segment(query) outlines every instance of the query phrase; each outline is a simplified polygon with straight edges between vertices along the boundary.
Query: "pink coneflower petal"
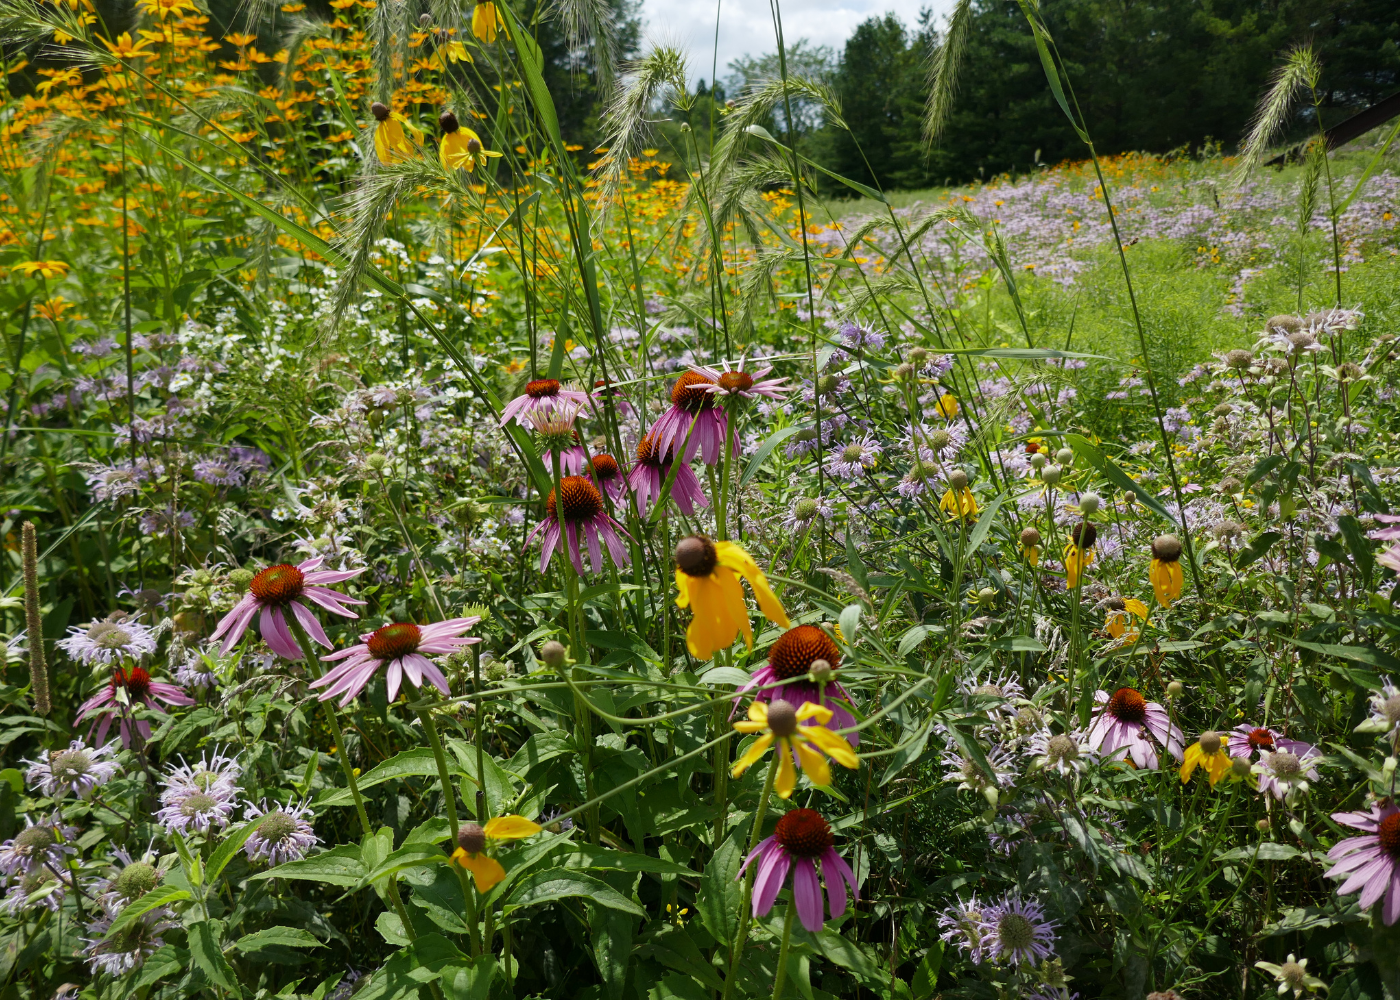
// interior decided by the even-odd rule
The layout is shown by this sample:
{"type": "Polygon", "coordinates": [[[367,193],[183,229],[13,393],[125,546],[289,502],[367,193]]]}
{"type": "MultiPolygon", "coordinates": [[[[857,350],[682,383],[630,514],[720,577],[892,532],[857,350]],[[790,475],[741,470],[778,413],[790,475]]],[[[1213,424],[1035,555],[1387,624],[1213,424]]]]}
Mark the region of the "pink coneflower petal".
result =
{"type": "Polygon", "coordinates": [[[1383,922],[1388,926],[1395,923],[1400,917],[1400,866],[1397,866],[1391,873],[1385,904],[1383,910],[1383,922]]]}
{"type": "Polygon", "coordinates": [[[450,689],[446,678],[432,661],[424,659],[421,671],[423,679],[430,683],[439,690],[442,695],[450,696],[450,689]]]}
{"type": "Polygon", "coordinates": [[[388,663],[386,673],[387,698],[392,703],[396,698],[402,681],[402,668],[399,660],[395,660],[388,663]]]}
{"type": "Polygon", "coordinates": [[[358,618],[358,614],[346,607],[345,604],[365,604],[365,601],[348,598],[343,594],[320,587],[306,587],[303,596],[328,611],[348,618],[358,618]]]}
{"type": "Polygon", "coordinates": [[[795,862],[793,870],[793,897],[801,924],[811,933],[818,933],[823,928],[823,898],[821,885],[814,862],[809,858],[800,858],[795,862]]]}
{"type": "Polygon", "coordinates": [[[271,605],[264,605],[261,609],[259,620],[259,629],[264,640],[274,653],[287,659],[295,661],[301,659],[303,655],[286,625],[278,608],[271,605]]]}
{"type": "Polygon", "coordinates": [[[333,649],[333,645],[330,641],[315,615],[299,601],[292,601],[288,607],[306,632],[311,640],[328,649],[333,649]]]}
{"type": "Polygon", "coordinates": [[[1395,859],[1388,854],[1377,859],[1371,866],[1356,873],[1348,882],[1356,882],[1364,876],[1367,880],[1359,898],[1359,904],[1363,910],[1368,909],[1387,891],[1395,873],[1395,859]]]}
{"type": "Polygon", "coordinates": [[[755,916],[771,908],[786,879],[792,864],[792,859],[776,842],[773,838],[769,838],[769,848],[761,855],[757,876],[755,881],[753,905],[755,916]]]}
{"type": "Polygon", "coordinates": [[[256,615],[260,606],[257,600],[251,594],[247,594],[240,601],[220,622],[211,638],[217,641],[222,635],[224,639],[221,649],[221,655],[226,654],[237,644],[256,615]]]}
{"type": "Polygon", "coordinates": [[[839,868],[845,864],[832,847],[822,854],[822,867],[826,882],[830,916],[838,917],[845,912],[847,904],[846,878],[839,868]]]}

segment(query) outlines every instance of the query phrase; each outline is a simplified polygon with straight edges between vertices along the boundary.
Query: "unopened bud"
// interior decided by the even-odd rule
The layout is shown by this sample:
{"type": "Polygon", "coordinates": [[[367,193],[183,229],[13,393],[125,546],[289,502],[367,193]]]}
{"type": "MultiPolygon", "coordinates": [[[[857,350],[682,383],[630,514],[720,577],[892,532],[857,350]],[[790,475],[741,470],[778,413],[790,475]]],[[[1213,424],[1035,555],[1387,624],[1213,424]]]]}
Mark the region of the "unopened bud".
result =
{"type": "Polygon", "coordinates": [[[909,350],[906,356],[906,360],[911,364],[916,366],[920,366],[925,363],[929,355],[928,350],[921,346],[915,346],[909,350]]]}
{"type": "Polygon", "coordinates": [[[541,647],[541,658],[547,666],[557,669],[564,664],[567,656],[567,651],[563,644],[555,640],[550,640],[541,647]]]}
{"type": "Polygon", "coordinates": [[[820,658],[812,661],[809,671],[809,679],[814,683],[823,684],[833,682],[835,672],[830,662],[820,658]]]}
{"type": "Polygon", "coordinates": [[[1062,466],[1067,466],[1073,463],[1074,453],[1069,447],[1065,447],[1058,450],[1055,455],[1056,462],[1062,466]]]}
{"type": "Polygon", "coordinates": [[[897,366],[894,371],[894,376],[897,381],[902,382],[909,382],[914,381],[916,370],[913,365],[906,362],[897,366]]]}
{"type": "Polygon", "coordinates": [[[1172,681],[1167,684],[1166,689],[1168,696],[1174,699],[1180,698],[1184,692],[1184,685],[1178,681],[1172,681]]]}
{"type": "Polygon", "coordinates": [[[387,456],[380,452],[373,452],[366,456],[364,460],[366,467],[374,471],[381,471],[387,466],[388,462],[387,456]]]}
{"type": "Polygon", "coordinates": [[[1029,463],[1035,470],[1040,471],[1048,464],[1048,458],[1044,452],[1037,451],[1031,454],[1029,458],[1029,463]]]}
{"type": "Polygon", "coordinates": [[[1133,491],[1125,491],[1123,498],[1125,505],[1130,506],[1134,505],[1137,500],[1137,494],[1133,491]]]}
{"type": "Polygon", "coordinates": [[[1042,480],[1046,486],[1053,487],[1059,483],[1062,475],[1062,466],[1054,464],[1045,466],[1040,473],[1042,480]]]}
{"type": "Polygon", "coordinates": [[[1095,513],[1099,510],[1101,503],[1100,497],[1094,493],[1089,493],[1081,495],[1079,506],[1082,513],[1087,516],[1095,513]]]}

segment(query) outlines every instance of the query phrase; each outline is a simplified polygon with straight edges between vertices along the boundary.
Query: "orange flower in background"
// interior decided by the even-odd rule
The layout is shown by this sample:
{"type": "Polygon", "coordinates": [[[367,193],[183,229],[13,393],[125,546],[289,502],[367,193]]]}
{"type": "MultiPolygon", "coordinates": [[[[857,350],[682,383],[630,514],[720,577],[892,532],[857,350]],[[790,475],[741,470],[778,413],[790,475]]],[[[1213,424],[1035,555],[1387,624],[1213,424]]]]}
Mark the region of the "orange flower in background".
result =
{"type": "Polygon", "coordinates": [[[12,267],[12,271],[31,277],[37,274],[44,279],[62,277],[70,270],[70,266],[65,262],[54,260],[37,260],[17,264],[12,267]]]}
{"type": "Polygon", "coordinates": [[[130,32],[124,32],[117,37],[115,43],[104,38],[100,39],[112,54],[122,59],[153,58],[156,54],[147,48],[149,41],[144,39],[138,43],[134,43],[130,32]]]}
{"type": "Polygon", "coordinates": [[[197,8],[188,0],[138,0],[138,5],[144,13],[157,17],[163,21],[172,14],[178,15],[187,12],[191,14],[198,14],[197,8]]]}
{"type": "MultiPolygon", "coordinates": [[[[71,309],[73,304],[68,302],[62,296],[56,296],[35,307],[36,313],[42,317],[56,323],[71,309]]],[[[75,315],[70,318],[76,319],[81,318],[75,315]]]]}

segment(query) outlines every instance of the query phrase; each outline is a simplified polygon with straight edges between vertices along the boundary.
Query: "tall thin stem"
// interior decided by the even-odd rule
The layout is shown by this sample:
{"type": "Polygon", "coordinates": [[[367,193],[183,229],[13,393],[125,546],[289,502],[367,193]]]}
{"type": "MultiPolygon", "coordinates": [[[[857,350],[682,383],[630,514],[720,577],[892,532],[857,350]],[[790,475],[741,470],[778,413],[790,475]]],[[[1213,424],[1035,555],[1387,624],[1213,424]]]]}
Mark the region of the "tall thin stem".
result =
{"type": "MultiPolygon", "coordinates": [[[[751,865],[744,881],[739,911],[740,924],[731,952],[722,1000],[730,1000],[739,971],[750,928],[751,916],[750,910],[753,888],[759,866],[755,863],[751,865]]],[[[769,768],[751,830],[746,856],[751,854],[756,848],[760,838],[778,768],[778,754],[784,751],[781,746],[775,746],[773,759],[769,768]]]]}

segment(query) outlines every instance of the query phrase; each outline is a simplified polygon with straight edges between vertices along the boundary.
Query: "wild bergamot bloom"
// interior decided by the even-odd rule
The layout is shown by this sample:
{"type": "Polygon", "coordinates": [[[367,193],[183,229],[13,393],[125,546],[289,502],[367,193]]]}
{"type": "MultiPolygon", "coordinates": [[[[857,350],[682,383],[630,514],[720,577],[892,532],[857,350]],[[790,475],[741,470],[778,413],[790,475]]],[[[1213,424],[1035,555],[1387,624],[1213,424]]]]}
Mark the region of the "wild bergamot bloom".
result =
{"type": "Polygon", "coordinates": [[[1173,534],[1163,534],[1154,539],[1151,546],[1152,558],[1149,575],[1157,601],[1163,607],[1169,607],[1180,597],[1184,583],[1180,560],[1182,552],[1182,542],[1173,534]]]}
{"type": "Polygon", "coordinates": [[[753,633],[742,587],[739,581],[740,576],[749,580],[763,615],[787,629],[790,623],[784,608],[769,586],[763,571],[745,550],[732,542],[713,540],[704,535],[692,535],[682,540],[675,549],[677,597],[677,608],[692,607],[693,616],[686,633],[688,650],[698,660],[707,660],[720,650],[729,648],[742,630],[748,647],[753,648],[753,633]]]}
{"type": "Polygon", "coordinates": [[[748,710],[748,720],[734,723],[734,729],[744,733],[757,733],[767,730],[733,766],[731,776],[738,777],[762,756],[776,740],[778,744],[778,770],[773,786],[781,798],[788,799],[796,787],[796,774],[793,762],[794,754],[803,770],[815,785],[826,786],[831,785],[831,772],[823,753],[847,768],[857,769],[858,761],[848,742],[826,727],[833,714],[831,710],[812,702],[805,703],[797,709],[788,701],[775,700],[770,703],[751,701],[748,710]],[[800,723],[815,719],[816,725],[805,726],[800,723]]]}
{"type": "Polygon", "coordinates": [[[487,158],[501,157],[503,153],[486,150],[479,136],[471,129],[462,127],[452,111],[443,111],[439,117],[439,124],[443,132],[440,149],[440,160],[445,169],[463,168],[470,172],[479,164],[484,165],[487,158]]]}
{"type": "Polygon", "coordinates": [[[1072,589],[1078,586],[1083,570],[1093,562],[1097,530],[1095,524],[1085,521],[1074,525],[1071,531],[1071,541],[1066,544],[1062,553],[1066,574],[1067,587],[1072,589]]]}
{"type": "Polygon", "coordinates": [[[953,519],[975,518],[979,512],[978,505],[970,488],[967,473],[957,468],[948,475],[947,480],[949,488],[942,497],[939,507],[953,519]]]}
{"type": "Polygon", "coordinates": [[[494,43],[498,30],[505,28],[505,23],[493,0],[480,0],[476,4],[472,19],[472,31],[475,37],[487,43],[494,43]]]}
{"type": "Polygon", "coordinates": [[[1196,742],[1185,750],[1183,766],[1179,769],[1182,783],[1189,782],[1195,770],[1199,767],[1206,773],[1213,788],[1223,778],[1232,773],[1232,757],[1224,748],[1223,741],[1220,733],[1213,731],[1205,731],[1196,742]]]}
{"type": "Polygon", "coordinates": [[[371,104],[371,112],[376,122],[374,141],[377,156],[381,163],[387,165],[406,161],[415,151],[415,142],[409,140],[410,133],[417,144],[421,143],[424,137],[422,131],[412,124],[400,113],[379,102],[371,104]]]}
{"type": "Polygon", "coordinates": [[[453,861],[472,873],[478,893],[486,893],[506,877],[506,871],[499,861],[486,852],[496,843],[527,838],[540,832],[543,828],[538,824],[519,815],[508,815],[492,818],[483,826],[473,822],[463,824],[459,829],[457,840],[458,845],[451,856],[453,861]]]}

